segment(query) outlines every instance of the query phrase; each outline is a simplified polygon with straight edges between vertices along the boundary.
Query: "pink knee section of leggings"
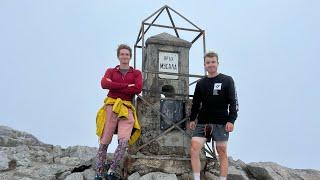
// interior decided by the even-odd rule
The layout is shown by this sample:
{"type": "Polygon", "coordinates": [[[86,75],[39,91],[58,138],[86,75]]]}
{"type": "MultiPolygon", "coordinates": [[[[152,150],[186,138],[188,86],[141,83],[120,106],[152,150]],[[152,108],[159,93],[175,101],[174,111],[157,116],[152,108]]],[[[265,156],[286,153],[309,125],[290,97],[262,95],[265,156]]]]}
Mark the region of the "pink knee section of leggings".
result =
{"type": "Polygon", "coordinates": [[[106,108],[106,120],[104,128],[102,135],[100,139],[100,143],[104,144],[108,144],[111,142],[114,132],[118,126],[118,139],[130,139],[131,134],[134,123],[134,119],[133,114],[131,109],[129,109],[129,112],[128,119],[121,119],[117,117],[117,113],[116,115],[112,110],[112,106],[110,105],[109,104],[106,108]]]}

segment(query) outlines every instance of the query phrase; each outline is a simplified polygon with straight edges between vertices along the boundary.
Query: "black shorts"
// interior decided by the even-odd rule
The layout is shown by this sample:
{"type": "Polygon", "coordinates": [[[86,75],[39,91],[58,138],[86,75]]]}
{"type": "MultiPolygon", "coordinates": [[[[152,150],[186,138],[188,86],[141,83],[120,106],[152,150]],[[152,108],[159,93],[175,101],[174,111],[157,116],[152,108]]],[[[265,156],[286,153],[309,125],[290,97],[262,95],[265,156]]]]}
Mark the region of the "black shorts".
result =
{"type": "MultiPolygon", "coordinates": [[[[229,132],[226,132],[225,127],[225,125],[219,124],[207,124],[208,125],[212,127],[211,135],[209,139],[207,139],[207,142],[210,142],[212,138],[213,141],[228,141],[229,137],[229,132]]],[[[206,124],[202,124],[197,124],[195,130],[193,132],[192,137],[201,137],[205,138],[205,128],[206,124]]]]}

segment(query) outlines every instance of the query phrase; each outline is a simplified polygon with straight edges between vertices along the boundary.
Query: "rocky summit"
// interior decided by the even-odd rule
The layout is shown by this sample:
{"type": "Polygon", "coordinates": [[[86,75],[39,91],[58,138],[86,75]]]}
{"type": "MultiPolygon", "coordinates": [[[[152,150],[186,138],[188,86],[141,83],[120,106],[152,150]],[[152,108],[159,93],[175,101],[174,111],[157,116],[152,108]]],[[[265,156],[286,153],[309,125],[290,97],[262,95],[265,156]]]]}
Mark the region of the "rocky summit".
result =
{"type": "MultiPolygon", "coordinates": [[[[91,180],[95,178],[94,165],[97,148],[84,146],[74,146],[66,148],[43,143],[31,134],[15,130],[5,126],[0,126],[0,180],[31,180],[35,179],[52,180],[58,179],[75,180],[91,180]]],[[[240,160],[234,160],[229,157],[229,169],[228,180],[316,180],[320,180],[320,171],[308,169],[290,169],[271,162],[263,162],[246,164],[240,160]]],[[[130,174],[123,175],[123,179],[134,180],[184,180],[193,179],[192,173],[174,174],[170,174],[163,172],[149,172],[137,171],[130,174]]],[[[219,164],[208,159],[205,170],[202,174],[203,179],[212,180],[218,180],[219,170],[218,172],[219,164]]],[[[108,154],[109,160],[113,154],[108,154]]],[[[181,167],[171,167],[179,169],[181,167]]],[[[142,164],[140,166],[148,166],[142,164]]]]}

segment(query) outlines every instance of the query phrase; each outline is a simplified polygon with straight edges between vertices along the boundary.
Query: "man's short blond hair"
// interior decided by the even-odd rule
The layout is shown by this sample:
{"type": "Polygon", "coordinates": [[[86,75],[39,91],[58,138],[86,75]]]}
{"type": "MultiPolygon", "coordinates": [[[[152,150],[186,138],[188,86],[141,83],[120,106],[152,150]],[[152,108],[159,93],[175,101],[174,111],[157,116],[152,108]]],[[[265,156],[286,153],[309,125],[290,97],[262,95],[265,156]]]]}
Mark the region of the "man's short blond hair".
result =
{"type": "Polygon", "coordinates": [[[204,59],[205,61],[205,58],[210,57],[208,58],[216,57],[217,61],[218,62],[219,62],[219,58],[217,53],[213,51],[209,51],[211,52],[207,52],[204,57],[204,59]]]}

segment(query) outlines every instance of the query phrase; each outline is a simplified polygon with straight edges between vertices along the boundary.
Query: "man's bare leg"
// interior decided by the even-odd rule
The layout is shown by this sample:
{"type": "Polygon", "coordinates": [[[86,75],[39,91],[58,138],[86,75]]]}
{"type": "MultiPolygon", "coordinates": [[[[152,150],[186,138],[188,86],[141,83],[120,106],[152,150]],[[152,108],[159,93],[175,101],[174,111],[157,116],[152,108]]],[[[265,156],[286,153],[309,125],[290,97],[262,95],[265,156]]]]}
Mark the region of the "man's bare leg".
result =
{"type": "Polygon", "coordinates": [[[194,176],[194,179],[196,180],[200,180],[200,173],[201,165],[200,158],[200,154],[202,147],[203,147],[206,140],[205,138],[199,137],[192,137],[191,144],[190,154],[191,156],[191,163],[194,176]]]}
{"type": "Polygon", "coordinates": [[[228,170],[228,164],[227,147],[227,141],[223,141],[221,142],[216,142],[216,148],[219,155],[220,169],[220,178],[221,180],[225,180],[227,178],[228,170]]]}

